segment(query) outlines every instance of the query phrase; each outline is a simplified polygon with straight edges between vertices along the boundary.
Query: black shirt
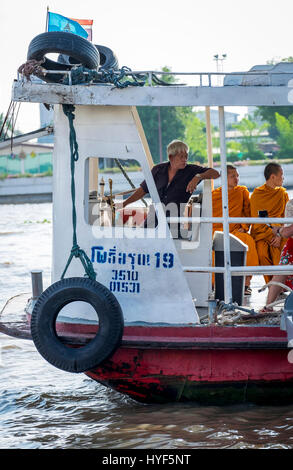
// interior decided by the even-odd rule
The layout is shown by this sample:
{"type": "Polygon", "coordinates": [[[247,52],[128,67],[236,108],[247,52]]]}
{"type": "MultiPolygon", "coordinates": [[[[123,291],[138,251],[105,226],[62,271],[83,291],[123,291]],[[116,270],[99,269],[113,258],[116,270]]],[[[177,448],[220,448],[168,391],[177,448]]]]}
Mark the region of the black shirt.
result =
{"type": "MultiPolygon", "coordinates": [[[[165,162],[155,165],[152,169],[152,173],[158,192],[161,203],[162,202],[166,205],[172,202],[178,205],[182,203],[187,203],[191,194],[186,191],[187,185],[196,174],[203,173],[211,168],[206,168],[193,164],[187,164],[185,168],[177,171],[169,185],[168,182],[169,179],[168,174],[168,169],[171,162],[165,162]]],[[[146,194],[149,192],[145,180],[140,185],[146,194]]]]}

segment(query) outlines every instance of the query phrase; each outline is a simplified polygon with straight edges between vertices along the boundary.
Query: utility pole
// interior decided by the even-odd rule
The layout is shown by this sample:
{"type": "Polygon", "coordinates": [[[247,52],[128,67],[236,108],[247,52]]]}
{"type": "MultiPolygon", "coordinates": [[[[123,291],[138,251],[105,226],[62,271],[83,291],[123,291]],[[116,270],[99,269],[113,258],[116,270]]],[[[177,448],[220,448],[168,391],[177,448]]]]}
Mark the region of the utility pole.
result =
{"type": "Polygon", "coordinates": [[[161,118],[160,107],[158,107],[158,137],[159,151],[160,163],[164,162],[163,161],[162,143],[162,133],[161,122],[161,118]]]}

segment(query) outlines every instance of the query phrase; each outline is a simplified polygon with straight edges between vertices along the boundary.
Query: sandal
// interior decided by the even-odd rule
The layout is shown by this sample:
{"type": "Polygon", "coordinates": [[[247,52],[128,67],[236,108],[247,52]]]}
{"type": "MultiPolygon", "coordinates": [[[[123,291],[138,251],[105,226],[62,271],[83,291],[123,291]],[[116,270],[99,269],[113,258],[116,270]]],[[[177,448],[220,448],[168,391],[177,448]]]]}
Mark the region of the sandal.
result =
{"type": "Polygon", "coordinates": [[[244,295],[248,296],[252,294],[252,290],[249,286],[245,286],[245,288],[244,295]]]}
{"type": "Polygon", "coordinates": [[[274,313],[274,311],[273,307],[268,307],[264,306],[258,313],[262,314],[273,313],[274,313]]]}

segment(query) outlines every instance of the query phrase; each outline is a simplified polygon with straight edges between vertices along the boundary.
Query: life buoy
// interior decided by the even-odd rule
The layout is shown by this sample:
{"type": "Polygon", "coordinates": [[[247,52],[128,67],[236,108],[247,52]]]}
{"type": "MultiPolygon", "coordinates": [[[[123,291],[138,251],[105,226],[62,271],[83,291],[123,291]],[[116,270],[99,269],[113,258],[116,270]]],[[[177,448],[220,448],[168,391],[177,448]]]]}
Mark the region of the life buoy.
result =
{"type": "Polygon", "coordinates": [[[83,372],[91,369],[98,365],[111,356],[119,346],[123,334],[124,322],[121,307],[115,296],[104,286],[96,281],[87,278],[75,277],[63,279],[53,284],[42,293],[36,303],[31,316],[31,332],[34,343],[40,354],[50,363],[59,369],[71,372],[83,372]],[[62,342],[56,331],[56,320],[61,309],[66,305],[76,301],[83,301],[92,305],[98,315],[99,327],[96,336],[83,347],[69,347],[62,342]]]}
{"type": "MultiPolygon", "coordinates": [[[[64,54],[73,58],[75,63],[79,63],[90,69],[97,69],[100,64],[100,57],[98,49],[89,41],[75,34],[58,31],[42,33],[32,39],[29,45],[27,59],[44,60],[42,67],[48,70],[70,70],[71,66],[65,67],[63,63],[56,62],[47,58],[45,54],[52,53],[57,53],[64,54]]],[[[48,74],[44,77],[43,75],[38,76],[43,80],[49,82],[61,82],[63,78],[63,74],[48,74]]]]}

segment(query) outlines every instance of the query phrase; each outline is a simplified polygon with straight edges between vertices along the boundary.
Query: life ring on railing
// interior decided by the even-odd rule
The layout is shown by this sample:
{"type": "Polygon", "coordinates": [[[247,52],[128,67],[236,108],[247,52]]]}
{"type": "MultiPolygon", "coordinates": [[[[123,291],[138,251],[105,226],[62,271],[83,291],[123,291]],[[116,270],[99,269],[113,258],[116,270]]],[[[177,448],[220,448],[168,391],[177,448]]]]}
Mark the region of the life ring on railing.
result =
{"type": "Polygon", "coordinates": [[[91,369],[99,365],[113,354],[120,344],[124,326],[123,314],[119,303],[114,295],[104,286],[96,281],[87,278],[76,277],[63,279],[53,284],[42,293],[38,299],[32,312],[31,321],[31,332],[34,343],[40,354],[50,363],[59,369],[71,372],[83,372],[91,369]],[[91,305],[96,311],[99,321],[98,331],[92,340],[81,347],[70,347],[62,342],[56,331],[56,325],[58,314],[64,306],[77,301],[84,301],[91,305]]]}

